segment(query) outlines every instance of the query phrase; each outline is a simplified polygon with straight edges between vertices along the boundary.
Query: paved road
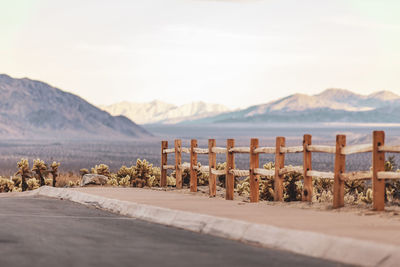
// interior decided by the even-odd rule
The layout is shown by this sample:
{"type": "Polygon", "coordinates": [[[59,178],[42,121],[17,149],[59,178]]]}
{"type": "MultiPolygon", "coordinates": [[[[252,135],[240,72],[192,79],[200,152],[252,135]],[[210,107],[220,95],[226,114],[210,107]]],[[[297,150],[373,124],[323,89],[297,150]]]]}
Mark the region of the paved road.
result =
{"type": "Polygon", "coordinates": [[[94,266],[98,267],[107,266],[191,266],[320,266],[341,266],[338,264],[276,250],[259,248],[232,241],[150,223],[109,213],[101,210],[62,200],[33,197],[23,197],[19,198],[0,198],[0,266],[41,266],[94,266]]]}

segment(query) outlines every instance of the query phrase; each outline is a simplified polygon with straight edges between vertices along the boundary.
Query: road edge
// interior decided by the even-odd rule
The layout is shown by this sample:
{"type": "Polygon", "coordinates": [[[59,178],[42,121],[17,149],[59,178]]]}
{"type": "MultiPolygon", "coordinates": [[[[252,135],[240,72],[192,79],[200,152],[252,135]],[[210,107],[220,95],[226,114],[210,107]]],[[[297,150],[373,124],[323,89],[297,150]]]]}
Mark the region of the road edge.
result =
{"type": "Polygon", "coordinates": [[[88,206],[92,206],[123,215],[151,222],[201,233],[248,243],[256,244],[264,247],[284,250],[308,256],[350,264],[362,266],[396,266],[400,260],[400,247],[391,245],[355,239],[327,235],[314,232],[289,229],[266,225],[251,223],[243,221],[165,208],[132,202],[113,199],[76,191],[65,188],[56,188],[45,186],[33,191],[36,195],[68,200],[88,206]]]}

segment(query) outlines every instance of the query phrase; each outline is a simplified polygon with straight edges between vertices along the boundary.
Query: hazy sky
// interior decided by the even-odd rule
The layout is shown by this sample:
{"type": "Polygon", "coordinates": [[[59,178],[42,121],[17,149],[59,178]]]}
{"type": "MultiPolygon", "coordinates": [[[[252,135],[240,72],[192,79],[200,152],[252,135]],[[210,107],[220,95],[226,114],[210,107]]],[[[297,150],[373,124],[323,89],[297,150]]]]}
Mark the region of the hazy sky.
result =
{"type": "Polygon", "coordinates": [[[0,72],[16,77],[27,77],[44,81],[67,91],[78,94],[94,104],[109,104],[120,101],[142,102],[157,99],[177,104],[200,100],[227,105],[231,107],[242,107],[262,103],[297,92],[310,94],[317,93],[326,88],[346,88],[363,94],[384,89],[400,93],[400,1],[396,0],[300,0],[135,0],[48,0],[0,0],[0,72]]]}

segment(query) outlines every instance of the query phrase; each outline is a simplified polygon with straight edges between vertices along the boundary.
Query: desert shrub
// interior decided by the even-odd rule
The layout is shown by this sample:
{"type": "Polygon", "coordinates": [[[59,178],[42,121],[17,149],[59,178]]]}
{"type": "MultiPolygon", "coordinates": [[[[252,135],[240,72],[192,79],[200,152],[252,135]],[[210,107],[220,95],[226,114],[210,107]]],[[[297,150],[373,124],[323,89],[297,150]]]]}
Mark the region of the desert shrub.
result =
{"type": "MultiPolygon", "coordinates": [[[[198,171],[197,173],[198,185],[201,186],[205,186],[209,184],[209,172],[204,172],[198,171]]],[[[198,163],[198,167],[201,168],[201,163],[198,163]]]]}
{"type": "Polygon", "coordinates": [[[110,178],[107,182],[108,185],[114,186],[118,186],[118,184],[119,184],[117,179],[115,178],[110,178]]]}
{"type": "Polygon", "coordinates": [[[333,181],[332,179],[320,178],[316,177],[316,179],[313,179],[313,193],[312,202],[329,202],[333,201],[333,181]]]}
{"type": "MultiPolygon", "coordinates": [[[[208,185],[209,177],[209,172],[203,172],[198,168],[201,168],[201,163],[197,163],[197,164],[198,169],[196,171],[197,175],[198,186],[208,185]]],[[[185,168],[182,172],[182,185],[185,186],[190,186],[190,169],[185,168]]],[[[176,171],[174,170],[171,174],[172,178],[173,176],[176,182],[176,171]]],[[[186,162],[181,165],[188,165],[191,164],[186,162]]]]}
{"type": "MultiPolygon", "coordinates": [[[[225,185],[226,175],[221,175],[217,177],[217,186],[219,186],[223,188],[225,188],[225,185]]],[[[226,162],[222,163],[217,163],[216,170],[225,170],[226,168],[226,162]]]]}
{"type": "Polygon", "coordinates": [[[34,190],[40,187],[40,184],[38,182],[36,178],[31,178],[26,181],[28,182],[26,182],[28,187],[27,190],[34,190]]]}
{"type": "MultiPolygon", "coordinates": [[[[268,176],[266,177],[260,176],[259,183],[259,196],[261,200],[272,201],[274,198],[274,177],[272,176],[268,176]]],[[[236,187],[237,191],[239,195],[249,195],[250,193],[250,177],[246,177],[246,178],[238,183],[236,187]]],[[[271,170],[271,169],[275,169],[273,163],[268,163],[263,165],[263,168],[271,170]]]]}
{"type": "Polygon", "coordinates": [[[80,182],[79,180],[73,181],[75,180],[68,180],[68,182],[66,184],[67,187],[71,187],[80,186],[80,182]]]}
{"type": "Polygon", "coordinates": [[[30,178],[31,178],[31,174],[29,166],[29,163],[27,159],[22,158],[17,164],[18,168],[16,175],[20,175],[21,179],[21,185],[22,191],[26,191],[28,188],[27,180],[30,178]]]}
{"type": "Polygon", "coordinates": [[[10,192],[14,190],[14,182],[11,180],[0,176],[0,193],[9,192],[10,192]]]}
{"type": "Polygon", "coordinates": [[[130,186],[131,182],[130,181],[131,179],[129,175],[124,176],[126,177],[120,179],[119,181],[119,185],[121,186],[126,187],[130,186]]]}
{"type": "Polygon", "coordinates": [[[45,181],[45,185],[48,186],[52,186],[53,184],[53,179],[51,178],[46,178],[45,181]]]}
{"type": "MultiPolygon", "coordinates": [[[[136,164],[130,167],[123,166],[117,171],[116,175],[120,186],[129,186],[131,185],[135,187],[145,187],[143,186],[155,187],[160,186],[161,173],[161,169],[159,167],[155,167],[146,160],[137,159],[136,164]]],[[[167,177],[167,185],[171,186],[176,184],[175,179],[171,177],[167,177]]]]}
{"type": "Polygon", "coordinates": [[[13,182],[15,187],[21,187],[21,182],[22,180],[20,176],[13,176],[12,179],[13,182]]]}
{"type": "MultiPolygon", "coordinates": [[[[284,191],[283,199],[287,202],[294,201],[300,201],[302,197],[303,183],[303,174],[299,172],[291,172],[285,175],[283,183],[284,191]]],[[[332,181],[328,179],[313,179],[313,191],[313,202],[323,202],[332,200],[332,181]]],[[[274,189],[274,176],[270,176],[264,177],[260,176],[259,184],[260,200],[273,201],[275,192],[274,189]]],[[[237,190],[240,195],[249,195],[250,189],[249,177],[247,177],[236,186],[237,190]]],[[[263,168],[270,170],[274,170],[275,169],[273,161],[263,165],[263,168]]]]}
{"type": "Polygon", "coordinates": [[[46,164],[45,164],[43,160],[37,159],[33,162],[32,172],[35,172],[39,180],[40,186],[44,186],[45,184],[45,180],[44,176],[45,176],[47,172],[47,168],[48,168],[46,164]]]}
{"type": "Polygon", "coordinates": [[[123,178],[127,176],[132,177],[134,177],[136,173],[135,170],[135,166],[128,167],[124,165],[124,166],[121,167],[118,171],[116,175],[120,178],[123,178]]]}
{"type": "Polygon", "coordinates": [[[293,201],[297,201],[301,200],[302,196],[303,186],[303,174],[299,172],[290,172],[284,176],[283,187],[284,185],[284,201],[288,202],[293,201]]]}
{"type": "Polygon", "coordinates": [[[345,188],[345,193],[348,194],[357,194],[357,193],[366,191],[366,186],[365,181],[361,180],[348,180],[344,182],[345,188]]]}
{"type": "Polygon", "coordinates": [[[65,187],[69,186],[69,181],[71,181],[78,185],[79,185],[81,180],[81,176],[77,175],[73,173],[67,172],[69,173],[60,173],[57,180],[57,187],[65,187]]]}
{"type": "Polygon", "coordinates": [[[91,173],[96,174],[103,175],[109,177],[110,177],[111,173],[110,174],[109,166],[104,164],[100,164],[98,165],[97,165],[93,168],[91,169],[91,173]]]}
{"type": "Polygon", "coordinates": [[[167,186],[172,186],[172,187],[176,186],[176,178],[172,176],[167,176],[167,186]]]}
{"type": "MultiPolygon", "coordinates": [[[[399,204],[400,196],[400,180],[386,180],[385,183],[385,199],[386,201],[395,203],[399,204]]],[[[394,156],[390,156],[386,162],[385,163],[385,171],[394,171],[398,172],[400,171],[395,163],[394,156]]]]}
{"type": "Polygon", "coordinates": [[[132,180],[132,185],[135,187],[143,187],[147,185],[148,181],[153,175],[153,165],[148,162],[149,161],[137,159],[136,164],[134,167],[135,172],[134,177],[132,180]]]}
{"type": "Polygon", "coordinates": [[[60,165],[61,164],[54,161],[53,162],[50,167],[51,167],[50,173],[52,174],[52,186],[55,187],[56,185],[58,174],[58,169],[60,165]]]}
{"type": "MultiPolygon", "coordinates": [[[[152,169],[152,173],[151,177],[149,177],[147,186],[148,185],[150,187],[160,187],[161,183],[161,171],[160,167],[153,167],[152,169]]],[[[167,186],[172,186],[170,187],[176,186],[176,178],[172,176],[172,173],[171,175],[167,175],[167,186]]]]}

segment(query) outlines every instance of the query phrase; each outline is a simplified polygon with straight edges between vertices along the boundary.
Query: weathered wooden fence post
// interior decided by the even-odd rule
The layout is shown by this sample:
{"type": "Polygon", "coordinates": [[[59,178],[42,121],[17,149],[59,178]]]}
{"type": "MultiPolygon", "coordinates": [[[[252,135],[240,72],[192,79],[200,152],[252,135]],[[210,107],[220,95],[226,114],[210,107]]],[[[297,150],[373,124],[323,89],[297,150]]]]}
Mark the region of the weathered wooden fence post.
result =
{"type": "Polygon", "coordinates": [[[250,144],[250,171],[249,169],[250,175],[250,202],[259,202],[259,175],[256,175],[254,171],[257,168],[259,168],[259,154],[254,152],[255,149],[258,148],[259,143],[258,139],[252,138],[250,144]]]}
{"type": "Polygon", "coordinates": [[[194,148],[197,148],[198,144],[197,145],[197,140],[193,139],[191,141],[190,160],[190,192],[197,192],[197,168],[196,170],[197,164],[197,153],[195,153],[194,148]]]}
{"type": "Polygon", "coordinates": [[[226,176],[225,180],[226,188],[226,200],[233,200],[234,196],[235,177],[234,175],[229,172],[235,168],[234,153],[235,152],[230,152],[229,150],[234,147],[235,143],[235,139],[227,139],[226,154],[226,176]]]}
{"type": "Polygon", "coordinates": [[[383,146],[385,142],[385,135],[384,131],[373,131],[373,153],[372,158],[373,172],[372,179],[373,201],[373,209],[377,211],[383,211],[385,204],[385,179],[378,179],[377,174],[378,172],[385,171],[385,152],[380,151],[378,150],[379,146],[383,146]]]}
{"type": "Polygon", "coordinates": [[[341,179],[340,175],[345,172],[346,163],[345,165],[346,156],[341,154],[341,150],[346,144],[346,136],[344,135],[337,135],[336,138],[336,150],[335,157],[334,174],[333,197],[333,208],[339,208],[344,206],[344,181],[342,180],[341,179]]]}
{"type": "Polygon", "coordinates": [[[216,153],[215,153],[212,151],[213,147],[216,147],[216,140],[214,139],[209,139],[208,142],[209,154],[208,152],[209,162],[209,194],[211,197],[215,197],[216,195],[216,175],[212,174],[212,169],[216,169],[216,153]]]}
{"type": "Polygon", "coordinates": [[[311,176],[307,176],[307,172],[311,170],[312,170],[312,155],[310,151],[307,151],[307,146],[312,144],[312,136],[307,134],[303,136],[303,163],[304,187],[302,196],[302,200],[305,201],[311,202],[312,200],[313,188],[312,182],[312,178],[311,176]]]}
{"type": "Polygon", "coordinates": [[[285,147],[285,137],[277,137],[276,140],[275,164],[275,168],[274,189],[274,201],[283,201],[283,183],[284,177],[283,173],[281,176],[280,172],[280,168],[284,168],[285,162],[285,153],[281,153],[281,147],[285,147]]]}
{"type": "Polygon", "coordinates": [[[167,153],[164,153],[164,149],[168,149],[168,141],[162,141],[161,144],[161,171],[160,186],[162,187],[166,187],[167,185],[167,169],[164,168],[165,165],[167,165],[167,153]]]}
{"type": "Polygon", "coordinates": [[[181,147],[182,147],[180,138],[179,140],[178,138],[176,141],[175,139],[175,165],[176,183],[176,187],[177,189],[181,189],[182,187],[182,175],[181,156],[181,147]]]}

